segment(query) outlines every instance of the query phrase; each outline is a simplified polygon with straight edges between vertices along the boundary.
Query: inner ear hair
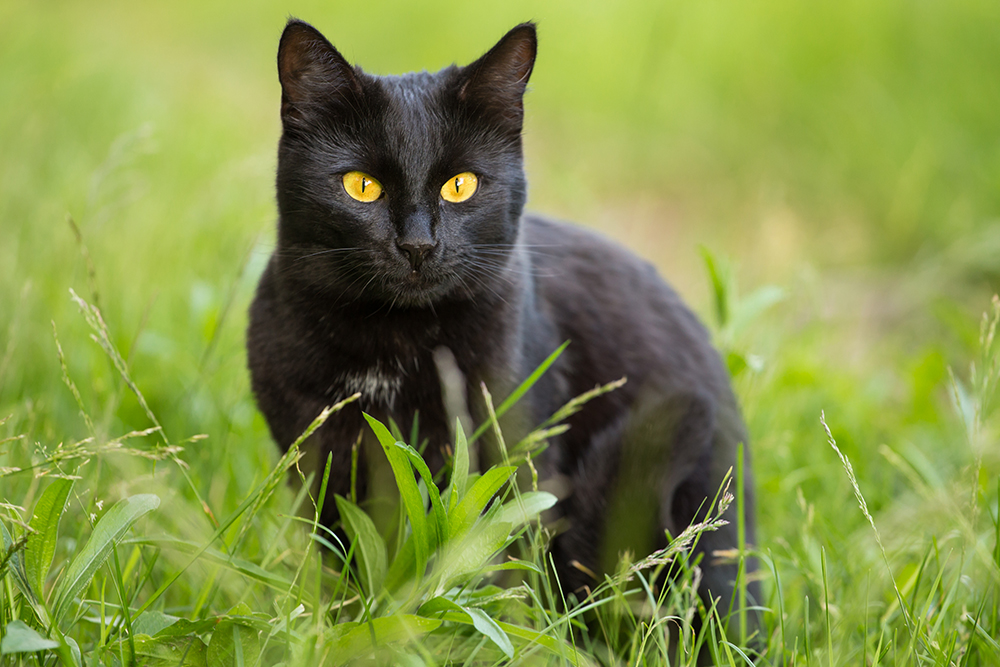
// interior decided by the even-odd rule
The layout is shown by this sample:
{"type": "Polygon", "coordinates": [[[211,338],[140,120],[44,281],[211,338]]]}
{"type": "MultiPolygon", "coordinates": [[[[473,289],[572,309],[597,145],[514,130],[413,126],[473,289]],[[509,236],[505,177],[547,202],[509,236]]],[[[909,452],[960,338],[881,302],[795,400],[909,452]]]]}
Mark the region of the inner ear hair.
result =
{"type": "Polygon", "coordinates": [[[278,72],[282,90],[282,118],[308,112],[312,108],[332,99],[349,95],[361,96],[361,85],[355,70],[318,30],[301,20],[290,19],[284,30],[279,43],[278,56],[278,72]]]}
{"type": "Polygon", "coordinates": [[[520,122],[523,111],[522,97],[532,71],[537,51],[537,37],[534,23],[526,22],[513,28],[481,58],[466,67],[467,78],[459,90],[459,99],[483,107],[496,109],[507,119],[520,122]]]}

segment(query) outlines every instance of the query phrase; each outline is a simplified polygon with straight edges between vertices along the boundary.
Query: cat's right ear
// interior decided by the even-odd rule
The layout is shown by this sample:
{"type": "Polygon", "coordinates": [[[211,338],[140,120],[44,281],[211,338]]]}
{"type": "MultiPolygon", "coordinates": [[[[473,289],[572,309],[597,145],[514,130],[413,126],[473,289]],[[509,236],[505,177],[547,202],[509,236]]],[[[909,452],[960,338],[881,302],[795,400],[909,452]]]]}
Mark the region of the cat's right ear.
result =
{"type": "Polygon", "coordinates": [[[282,89],[281,114],[283,122],[304,120],[317,111],[328,107],[330,103],[339,99],[347,101],[352,97],[361,97],[362,88],[356,71],[317,29],[299,19],[290,19],[280,39],[278,54],[278,73],[282,89]]]}
{"type": "Polygon", "coordinates": [[[533,68],[537,50],[537,37],[534,23],[528,22],[519,25],[509,31],[494,47],[478,60],[462,69],[464,78],[458,93],[459,99],[480,111],[488,113],[502,124],[515,131],[520,132],[523,114],[523,95],[533,68]]]}

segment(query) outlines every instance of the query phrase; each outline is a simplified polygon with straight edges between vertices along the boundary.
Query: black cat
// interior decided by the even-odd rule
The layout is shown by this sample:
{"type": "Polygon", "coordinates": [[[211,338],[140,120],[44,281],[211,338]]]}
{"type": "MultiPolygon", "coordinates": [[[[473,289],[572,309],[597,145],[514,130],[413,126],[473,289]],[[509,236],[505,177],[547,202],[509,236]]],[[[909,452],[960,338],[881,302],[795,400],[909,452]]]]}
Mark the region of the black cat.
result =
{"type": "MultiPolygon", "coordinates": [[[[278,55],[283,129],[277,169],[278,241],[251,308],[248,349],[253,389],[277,443],[286,449],[326,405],[359,391],[363,398],[329,419],[307,446],[323,460],[333,454],[329,497],[349,493],[352,446],[365,429],[361,410],[408,427],[416,410],[432,469],[443,464],[442,448],[452,439],[435,352],[445,348],[466,380],[468,409],[482,417],[481,381],[502,398],[564,341],[571,341],[565,353],[522,400],[521,424],[536,425],[570,398],[626,375],[626,386],[588,403],[538,461],[542,477],[561,482],[563,530],[552,547],[561,583],[568,593],[593,584],[592,573],[613,568],[620,549],[629,548],[640,555],[665,544],[664,529],[678,534],[715,495],[746,434],[726,372],[703,327],[648,263],[591,231],[522,213],[526,198],[521,139],[524,91],[537,54],[534,25],[519,24],[474,64],[379,78],[350,65],[320,33],[302,21],[290,20],[281,38],[278,55]]],[[[736,525],[702,536],[704,587],[728,603],[736,574],[733,564],[714,564],[713,551],[736,547],[736,525]]],[[[370,492],[376,457],[361,453],[358,495],[370,492]]],[[[746,498],[747,540],[753,542],[752,498],[746,498]]],[[[335,504],[327,501],[322,518],[329,525],[337,520],[335,504]]]]}

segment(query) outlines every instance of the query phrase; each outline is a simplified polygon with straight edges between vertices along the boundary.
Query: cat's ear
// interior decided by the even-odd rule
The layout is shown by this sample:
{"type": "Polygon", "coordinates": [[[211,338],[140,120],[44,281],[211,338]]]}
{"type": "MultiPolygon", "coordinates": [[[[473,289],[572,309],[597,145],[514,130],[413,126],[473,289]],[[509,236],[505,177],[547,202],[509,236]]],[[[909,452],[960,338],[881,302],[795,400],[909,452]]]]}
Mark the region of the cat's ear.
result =
{"type": "Polygon", "coordinates": [[[492,48],[483,56],[462,70],[464,80],[459,89],[458,98],[477,109],[489,112],[516,131],[520,131],[523,115],[523,95],[535,61],[537,46],[535,25],[529,22],[520,24],[511,30],[492,48]]]}
{"type": "Polygon", "coordinates": [[[356,71],[319,31],[303,21],[290,19],[280,39],[278,54],[278,70],[282,91],[281,115],[283,120],[300,119],[309,115],[313,110],[325,107],[332,101],[361,96],[362,88],[356,71]]]}

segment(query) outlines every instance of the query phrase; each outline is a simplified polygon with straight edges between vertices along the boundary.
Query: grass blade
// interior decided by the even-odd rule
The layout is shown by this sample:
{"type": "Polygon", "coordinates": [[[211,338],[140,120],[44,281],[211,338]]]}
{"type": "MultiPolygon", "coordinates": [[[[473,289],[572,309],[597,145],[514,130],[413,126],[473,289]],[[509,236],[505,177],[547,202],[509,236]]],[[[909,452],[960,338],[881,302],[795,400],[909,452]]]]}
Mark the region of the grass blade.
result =
{"type": "Polygon", "coordinates": [[[413,544],[415,560],[415,574],[418,580],[423,576],[430,555],[436,546],[433,533],[429,525],[423,501],[407,454],[396,446],[396,440],[385,426],[365,412],[364,416],[376,435],[389,461],[405,509],[409,518],[412,532],[411,540],[413,544]]]}
{"type": "MultiPolygon", "coordinates": [[[[197,554],[206,561],[213,563],[249,579],[266,585],[279,590],[288,588],[292,581],[281,574],[267,570],[256,563],[225,554],[212,548],[204,549],[202,545],[196,542],[160,536],[162,537],[143,537],[124,540],[122,544],[139,544],[174,550],[186,554],[197,554]]],[[[307,523],[312,524],[309,520],[301,519],[307,523]]]]}
{"type": "Polygon", "coordinates": [[[13,620],[5,627],[3,640],[0,644],[0,654],[6,655],[17,653],[26,653],[58,648],[60,643],[43,637],[36,631],[20,620],[13,620]]]}
{"type": "Polygon", "coordinates": [[[435,520],[435,526],[437,534],[437,543],[441,544],[448,540],[449,528],[446,510],[440,497],[440,493],[429,468],[419,453],[412,446],[399,442],[394,446],[404,451],[408,455],[411,464],[420,475],[426,486],[435,520]]]}
{"type": "Polygon", "coordinates": [[[730,288],[731,278],[727,266],[719,262],[707,247],[703,246],[699,249],[708,272],[712,286],[714,312],[718,328],[722,329],[729,323],[730,288]]]}
{"type": "Polygon", "coordinates": [[[350,539],[357,547],[361,577],[370,596],[375,596],[380,590],[385,579],[387,567],[387,552],[385,543],[369,516],[360,508],[338,494],[335,499],[342,521],[350,539]]]}
{"type": "Polygon", "coordinates": [[[488,564],[509,541],[512,528],[511,524],[491,521],[479,525],[468,535],[463,536],[462,541],[453,541],[442,555],[434,572],[438,582],[437,589],[440,594],[454,585],[462,585],[462,580],[469,575],[483,571],[488,564]]]}
{"type": "Polygon", "coordinates": [[[423,635],[437,629],[443,621],[412,615],[398,615],[396,616],[374,618],[368,623],[355,627],[334,642],[330,657],[333,665],[341,665],[369,653],[377,646],[417,639],[423,635]]]}
{"type": "Polygon", "coordinates": [[[385,581],[385,587],[390,591],[397,591],[408,579],[411,573],[415,571],[416,565],[415,553],[412,534],[403,544],[392,560],[385,581]]]}
{"type": "Polygon", "coordinates": [[[465,615],[472,624],[476,630],[496,644],[508,658],[514,658],[514,647],[509,637],[500,626],[481,609],[464,607],[453,601],[444,597],[436,597],[424,604],[419,611],[424,614],[442,611],[450,611],[465,615]]]}
{"type": "Polygon", "coordinates": [[[492,416],[476,429],[469,441],[474,442],[486,432],[493,424],[495,420],[503,416],[537,381],[541,376],[558,358],[570,343],[570,341],[566,341],[552,353],[496,408],[495,418],[492,416]]]}
{"type": "Polygon", "coordinates": [[[510,639],[500,626],[481,609],[473,608],[469,608],[465,610],[471,618],[475,629],[495,643],[509,659],[514,657],[514,648],[510,639]]]}
{"type": "MultiPolygon", "coordinates": [[[[13,574],[13,581],[33,606],[40,609],[37,605],[38,601],[31,586],[24,566],[23,549],[27,541],[27,537],[15,542],[4,524],[0,521],[0,535],[3,543],[5,564],[13,574]]],[[[3,568],[0,568],[0,573],[3,573],[3,568]]]]}
{"type": "Polygon", "coordinates": [[[452,464],[452,472],[449,496],[449,510],[453,510],[457,504],[460,498],[464,497],[469,471],[470,460],[468,442],[460,419],[456,419],[456,443],[455,452],[452,464]]]}
{"type": "Polygon", "coordinates": [[[494,517],[496,521],[512,523],[514,530],[531,521],[542,512],[552,507],[558,502],[558,498],[550,493],[542,491],[538,492],[527,492],[505,504],[494,517]]]}
{"type": "MultiPolygon", "coordinates": [[[[244,665],[259,665],[260,651],[259,632],[239,619],[227,618],[218,623],[213,632],[206,651],[206,665],[212,665],[240,667],[244,665]]],[[[235,615],[231,610],[229,617],[235,615]]]]}
{"type": "Polygon", "coordinates": [[[509,480],[516,470],[515,466],[498,466],[490,469],[477,480],[461,500],[449,518],[450,528],[449,532],[453,539],[462,535],[473,525],[487,504],[502,486],[509,480]]]}
{"type": "Polygon", "coordinates": [[[161,500],[154,494],[140,494],[119,501],[104,515],[94,528],[90,538],[71,563],[53,593],[53,619],[57,625],[69,608],[73,600],[89,583],[92,578],[130,527],[141,517],[159,506],[161,500]]]}
{"type": "MultiPolygon", "coordinates": [[[[553,654],[562,658],[571,664],[578,667],[583,664],[588,664],[582,657],[575,648],[543,632],[497,620],[495,624],[509,636],[513,636],[526,641],[530,644],[534,643],[543,647],[553,654]]],[[[472,621],[459,612],[451,611],[442,615],[443,620],[471,625],[472,621]]]]}
{"type": "Polygon", "coordinates": [[[832,447],[839,458],[852,486],[857,501],[864,515],[873,529],[878,546],[898,603],[903,619],[911,637],[915,636],[913,623],[909,612],[894,576],[879,532],[862,493],[852,466],[849,459],[841,451],[837,445],[830,429],[825,420],[825,413],[821,412],[820,421],[826,433],[828,440],[828,444],[832,447]]]}
{"type": "Polygon", "coordinates": [[[51,566],[55,551],[59,523],[67,504],[69,494],[74,484],[74,480],[63,478],[56,478],[44,491],[35,506],[29,525],[31,530],[24,551],[24,566],[28,581],[33,588],[38,599],[44,599],[44,582],[51,566]]]}

